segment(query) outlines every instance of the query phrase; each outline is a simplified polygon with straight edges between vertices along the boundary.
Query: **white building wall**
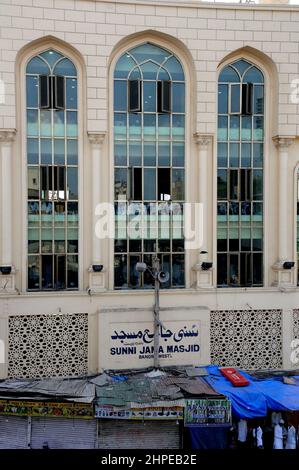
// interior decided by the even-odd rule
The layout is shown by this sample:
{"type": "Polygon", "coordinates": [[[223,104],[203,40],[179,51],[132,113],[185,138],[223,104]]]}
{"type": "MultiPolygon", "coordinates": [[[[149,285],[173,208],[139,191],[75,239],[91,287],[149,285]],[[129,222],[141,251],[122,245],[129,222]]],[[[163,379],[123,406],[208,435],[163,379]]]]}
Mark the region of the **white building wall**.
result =
{"type": "MultiPolygon", "coordinates": [[[[299,158],[299,104],[291,102],[291,81],[299,78],[299,6],[231,5],[204,4],[196,0],[183,2],[172,1],[52,0],[0,0],[0,78],[5,82],[5,103],[0,104],[0,130],[17,129],[11,152],[13,183],[12,191],[13,223],[12,235],[13,261],[16,271],[13,281],[18,291],[11,294],[1,280],[0,307],[0,338],[5,340],[7,353],[8,324],[7,318],[12,315],[24,315],[66,313],[89,313],[89,370],[94,372],[102,367],[111,367],[104,340],[109,331],[109,321],[103,322],[102,310],[123,308],[122,321],[138,325],[136,314],[132,315],[129,310],[135,308],[147,310],[153,305],[152,292],[112,292],[112,250],[108,240],[101,242],[102,261],[105,267],[102,281],[106,292],[88,295],[87,290],[90,284],[88,269],[92,262],[91,243],[93,227],[92,223],[90,186],[92,173],[91,158],[91,145],[87,134],[105,134],[101,154],[101,196],[104,201],[111,201],[111,139],[112,131],[110,122],[111,94],[111,64],[126,45],[150,39],[176,52],[182,60],[190,79],[187,113],[189,117],[187,143],[189,201],[198,202],[198,149],[192,135],[196,132],[211,139],[208,149],[208,214],[208,249],[215,267],[215,241],[216,237],[215,212],[215,156],[217,75],[220,64],[240,55],[246,55],[263,67],[266,75],[267,125],[265,169],[265,287],[258,289],[217,289],[214,269],[210,288],[196,289],[197,279],[191,267],[199,261],[196,251],[190,253],[186,268],[188,282],[187,289],[180,291],[162,292],[161,297],[162,308],[182,309],[187,306],[197,308],[198,320],[203,316],[201,306],[213,311],[222,310],[257,310],[282,309],[283,368],[296,367],[290,360],[292,334],[292,310],[298,308],[299,298],[295,269],[285,288],[281,284],[272,268],[278,259],[278,225],[279,155],[272,138],[276,136],[291,137],[292,143],[288,149],[287,250],[290,260],[296,260],[296,196],[295,171],[299,158]],[[26,190],[24,136],[23,87],[21,72],[26,57],[49,44],[60,48],[74,60],[79,70],[81,89],[81,199],[82,203],[80,291],[75,293],[26,293],[26,276],[25,251],[26,243],[24,198],[26,190]]],[[[206,363],[210,357],[208,335],[203,340],[204,356],[192,355],[191,363],[206,363]]],[[[0,366],[0,376],[7,376],[7,364],[0,366]]],[[[174,309],[172,314],[167,312],[167,319],[178,317],[174,309]]],[[[190,320],[195,317],[186,311],[184,319],[190,320]]],[[[130,357],[123,361],[124,368],[130,366],[130,357]]]]}

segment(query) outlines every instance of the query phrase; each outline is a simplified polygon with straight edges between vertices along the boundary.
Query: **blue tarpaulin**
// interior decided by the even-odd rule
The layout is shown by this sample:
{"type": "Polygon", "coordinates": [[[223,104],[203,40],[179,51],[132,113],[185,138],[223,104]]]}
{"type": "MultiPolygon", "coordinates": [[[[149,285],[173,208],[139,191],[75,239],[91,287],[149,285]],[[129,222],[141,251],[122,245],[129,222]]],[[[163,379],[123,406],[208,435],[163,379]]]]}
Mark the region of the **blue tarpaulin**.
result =
{"type": "Polygon", "coordinates": [[[291,385],[283,383],[282,377],[276,377],[269,379],[253,379],[255,387],[264,395],[269,409],[277,411],[290,410],[294,411],[299,410],[299,376],[295,376],[295,384],[291,385]]]}
{"type": "Polygon", "coordinates": [[[228,432],[228,428],[224,427],[216,427],[191,427],[189,428],[191,443],[191,448],[199,450],[202,449],[227,449],[227,444],[228,438],[227,436],[228,432]]]}
{"type": "Polygon", "coordinates": [[[231,400],[233,414],[238,418],[247,418],[247,419],[266,416],[267,412],[267,399],[249,375],[241,372],[250,382],[248,386],[244,387],[235,387],[222,375],[217,366],[211,366],[206,367],[209,373],[209,376],[204,377],[208,384],[219,393],[227,397],[231,400]]]}

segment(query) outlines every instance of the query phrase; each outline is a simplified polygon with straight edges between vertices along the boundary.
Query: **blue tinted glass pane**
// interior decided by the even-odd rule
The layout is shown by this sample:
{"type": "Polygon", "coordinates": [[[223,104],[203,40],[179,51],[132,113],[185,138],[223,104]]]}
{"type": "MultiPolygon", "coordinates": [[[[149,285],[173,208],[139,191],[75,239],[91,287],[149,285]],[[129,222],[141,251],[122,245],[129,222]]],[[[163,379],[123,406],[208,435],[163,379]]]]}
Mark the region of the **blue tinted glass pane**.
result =
{"type": "Polygon", "coordinates": [[[254,88],[254,111],[253,109],[254,114],[263,114],[264,112],[264,89],[263,85],[255,85],[254,88]]]}
{"type": "Polygon", "coordinates": [[[64,139],[55,139],[54,144],[54,162],[55,164],[64,165],[65,163],[65,143],[64,139]]]}
{"type": "Polygon", "coordinates": [[[126,132],[127,126],[126,128],[127,122],[127,116],[125,113],[119,114],[121,113],[115,113],[114,116],[114,135],[116,139],[125,139],[126,137],[126,132]]]}
{"type": "Polygon", "coordinates": [[[70,164],[77,164],[78,162],[78,145],[77,140],[73,139],[71,139],[67,141],[67,163],[70,164]]]}
{"type": "Polygon", "coordinates": [[[240,136],[240,120],[239,116],[230,116],[230,131],[229,138],[232,140],[239,140],[240,136]]]}
{"type": "Polygon", "coordinates": [[[26,91],[27,103],[27,107],[33,107],[37,108],[38,106],[38,79],[37,77],[27,76],[26,83],[26,91]]]}
{"type": "Polygon", "coordinates": [[[170,166],[170,143],[168,142],[160,142],[158,148],[158,165],[161,166],[170,166]]]}
{"type": "Polygon", "coordinates": [[[55,111],[54,114],[54,136],[59,137],[60,137],[64,136],[65,132],[65,115],[64,111],[55,111]]]}
{"type": "Polygon", "coordinates": [[[168,73],[165,68],[160,68],[158,75],[158,80],[162,80],[160,81],[166,80],[166,81],[171,79],[170,75],[168,73]]]}
{"type": "Polygon", "coordinates": [[[154,114],[145,114],[144,117],[144,126],[143,135],[145,140],[151,140],[156,134],[156,115],[154,114]]]}
{"type": "Polygon", "coordinates": [[[239,144],[231,143],[229,145],[229,166],[232,167],[238,167],[239,165],[239,144]]]}
{"type": "Polygon", "coordinates": [[[27,110],[27,132],[28,136],[37,136],[38,134],[38,110],[27,110]]]}
{"type": "Polygon", "coordinates": [[[28,164],[37,164],[39,161],[39,144],[38,139],[29,139],[31,138],[27,139],[27,160],[28,164]]]}
{"type": "Polygon", "coordinates": [[[237,83],[240,82],[240,79],[237,73],[232,67],[228,66],[223,69],[219,76],[219,82],[233,82],[237,83]]]}
{"type": "Polygon", "coordinates": [[[226,143],[218,143],[217,149],[217,153],[218,167],[227,167],[228,162],[227,157],[228,159],[228,144],[226,143]]]}
{"type": "Polygon", "coordinates": [[[159,66],[150,61],[149,61],[140,66],[141,72],[142,70],[143,79],[156,80],[158,71],[159,70],[159,66]]]}
{"type": "Polygon", "coordinates": [[[261,71],[255,67],[253,67],[249,69],[244,76],[243,81],[244,83],[248,82],[253,83],[264,83],[264,79],[263,75],[261,71]]]}
{"type": "Polygon", "coordinates": [[[49,110],[41,110],[40,115],[40,126],[41,136],[51,136],[52,134],[51,114],[51,111],[49,110]]]}
{"type": "Polygon", "coordinates": [[[66,108],[69,109],[76,109],[77,107],[77,79],[71,78],[73,79],[67,79],[66,82],[66,108]]]}
{"type": "Polygon", "coordinates": [[[157,143],[148,141],[149,142],[144,142],[144,165],[147,166],[155,166],[156,164],[156,144],[157,143]]]}
{"type": "Polygon", "coordinates": [[[72,62],[69,59],[65,58],[57,63],[54,69],[54,72],[52,72],[56,75],[69,76],[76,76],[77,74],[76,69],[72,62]]]}
{"type": "Polygon", "coordinates": [[[183,140],[185,136],[185,119],[183,115],[177,115],[173,114],[172,119],[172,126],[173,124],[172,134],[174,138],[179,140],[183,140]]]}
{"type": "Polygon", "coordinates": [[[127,146],[125,142],[120,142],[116,141],[114,145],[114,157],[115,165],[120,166],[126,166],[127,164],[127,146]]]}
{"type": "Polygon", "coordinates": [[[184,81],[184,72],[182,67],[179,61],[173,56],[169,58],[165,64],[163,64],[164,68],[169,72],[173,81],[184,81]]]}
{"type": "Polygon", "coordinates": [[[127,109],[127,83],[128,82],[124,81],[115,80],[114,83],[114,110],[117,111],[126,111],[127,109]]]}
{"type": "Polygon", "coordinates": [[[68,111],[67,114],[67,136],[72,137],[76,137],[77,135],[77,112],[68,111]]]}
{"type": "Polygon", "coordinates": [[[130,137],[136,137],[141,136],[141,116],[140,114],[136,114],[130,113],[129,116],[129,133],[130,137]]]}
{"type": "Polygon", "coordinates": [[[141,166],[142,162],[142,153],[141,142],[130,142],[129,145],[129,165],[136,166],[141,166]]]}
{"type": "Polygon", "coordinates": [[[68,167],[67,172],[67,185],[69,193],[68,195],[68,199],[78,199],[78,168],[68,167]]]}
{"type": "Polygon", "coordinates": [[[219,116],[218,119],[218,139],[219,141],[223,141],[227,140],[228,134],[228,117],[226,116],[219,116]]]}
{"type": "Polygon", "coordinates": [[[252,120],[251,116],[242,116],[242,127],[241,136],[242,140],[251,140],[252,134],[252,120]]]}
{"type": "Polygon", "coordinates": [[[45,61],[38,57],[34,57],[29,61],[26,69],[26,73],[37,74],[49,74],[50,72],[50,70],[48,66],[45,62],[45,61]]]}
{"type": "Polygon", "coordinates": [[[130,54],[135,58],[138,63],[151,59],[160,64],[168,57],[171,55],[169,52],[161,48],[149,43],[148,43],[136,47],[132,49],[129,50],[130,54]]]}
{"type": "Polygon", "coordinates": [[[48,50],[40,54],[38,54],[46,60],[46,61],[52,68],[58,59],[62,58],[62,55],[57,52],[52,50],[48,50]]]}
{"type": "Polygon", "coordinates": [[[185,85],[180,83],[173,83],[172,88],[172,112],[176,112],[183,113],[185,110],[185,85]]]}
{"type": "Polygon", "coordinates": [[[41,139],[41,164],[51,164],[52,162],[52,143],[51,139],[41,139]]]}
{"type": "Polygon", "coordinates": [[[241,76],[243,75],[244,71],[246,71],[251,65],[250,63],[242,59],[235,62],[232,64],[234,68],[236,68],[239,72],[241,76]]]}
{"type": "Polygon", "coordinates": [[[231,85],[231,100],[230,107],[231,113],[240,113],[240,85],[233,85],[235,84],[231,85]]]}
{"type": "Polygon", "coordinates": [[[172,145],[172,165],[174,166],[183,167],[184,165],[184,150],[185,150],[183,142],[173,142],[172,145]]]}
{"type": "Polygon", "coordinates": [[[253,139],[259,141],[259,140],[263,140],[263,117],[261,116],[254,116],[253,121],[253,139]]]}
{"type": "Polygon", "coordinates": [[[170,136],[170,115],[166,114],[159,114],[158,117],[158,132],[159,138],[166,139],[168,139],[170,136]]]}
{"type": "Polygon", "coordinates": [[[146,112],[155,112],[156,110],[156,82],[143,82],[143,110],[146,112]]]}
{"type": "Polygon", "coordinates": [[[251,144],[249,143],[242,143],[241,154],[241,166],[246,168],[251,166],[251,144]]]}
{"type": "Polygon", "coordinates": [[[144,170],[144,200],[156,200],[156,169],[146,168],[144,170]]]}
{"type": "Polygon", "coordinates": [[[120,58],[117,63],[115,67],[114,76],[114,78],[127,78],[129,73],[132,68],[136,65],[132,58],[127,54],[125,52],[120,58]]]}
{"type": "Polygon", "coordinates": [[[228,85],[224,85],[220,84],[218,87],[218,113],[221,114],[227,114],[228,112],[228,85]]]}
{"type": "Polygon", "coordinates": [[[142,78],[141,72],[139,67],[135,67],[132,71],[129,76],[129,79],[131,80],[135,79],[134,80],[138,79],[136,80],[141,80],[142,78]]]}

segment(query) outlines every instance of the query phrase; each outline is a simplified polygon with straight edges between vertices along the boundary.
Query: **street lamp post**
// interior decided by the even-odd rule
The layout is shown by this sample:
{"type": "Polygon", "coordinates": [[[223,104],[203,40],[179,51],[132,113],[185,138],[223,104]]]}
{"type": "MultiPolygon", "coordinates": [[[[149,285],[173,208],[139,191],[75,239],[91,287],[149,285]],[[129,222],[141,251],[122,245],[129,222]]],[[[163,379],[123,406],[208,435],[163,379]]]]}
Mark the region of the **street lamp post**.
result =
{"type": "Polygon", "coordinates": [[[169,281],[169,273],[164,273],[161,269],[159,258],[156,255],[153,259],[153,266],[149,267],[146,263],[136,263],[136,269],[138,273],[143,273],[147,270],[153,278],[155,282],[154,286],[155,288],[155,299],[153,311],[154,315],[154,368],[157,369],[159,368],[159,333],[161,324],[160,319],[160,304],[159,300],[160,284],[169,281]]]}

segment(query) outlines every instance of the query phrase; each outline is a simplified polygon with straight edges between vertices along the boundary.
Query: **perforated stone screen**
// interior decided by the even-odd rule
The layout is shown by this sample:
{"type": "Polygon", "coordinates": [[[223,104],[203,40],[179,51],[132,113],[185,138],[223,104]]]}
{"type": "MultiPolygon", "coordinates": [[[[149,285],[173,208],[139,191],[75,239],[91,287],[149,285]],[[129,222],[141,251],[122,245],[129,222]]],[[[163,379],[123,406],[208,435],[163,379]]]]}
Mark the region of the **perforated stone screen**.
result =
{"type": "Polygon", "coordinates": [[[294,339],[299,339],[299,309],[294,309],[293,312],[293,335],[294,339]]]}
{"type": "Polygon", "coordinates": [[[52,377],[79,376],[88,372],[88,315],[84,313],[80,314],[37,315],[23,315],[9,317],[8,376],[11,378],[31,378],[52,377]]]}
{"type": "Polygon", "coordinates": [[[217,365],[238,367],[246,369],[273,369],[282,367],[282,310],[222,310],[222,311],[211,311],[211,362],[217,365]]]}

